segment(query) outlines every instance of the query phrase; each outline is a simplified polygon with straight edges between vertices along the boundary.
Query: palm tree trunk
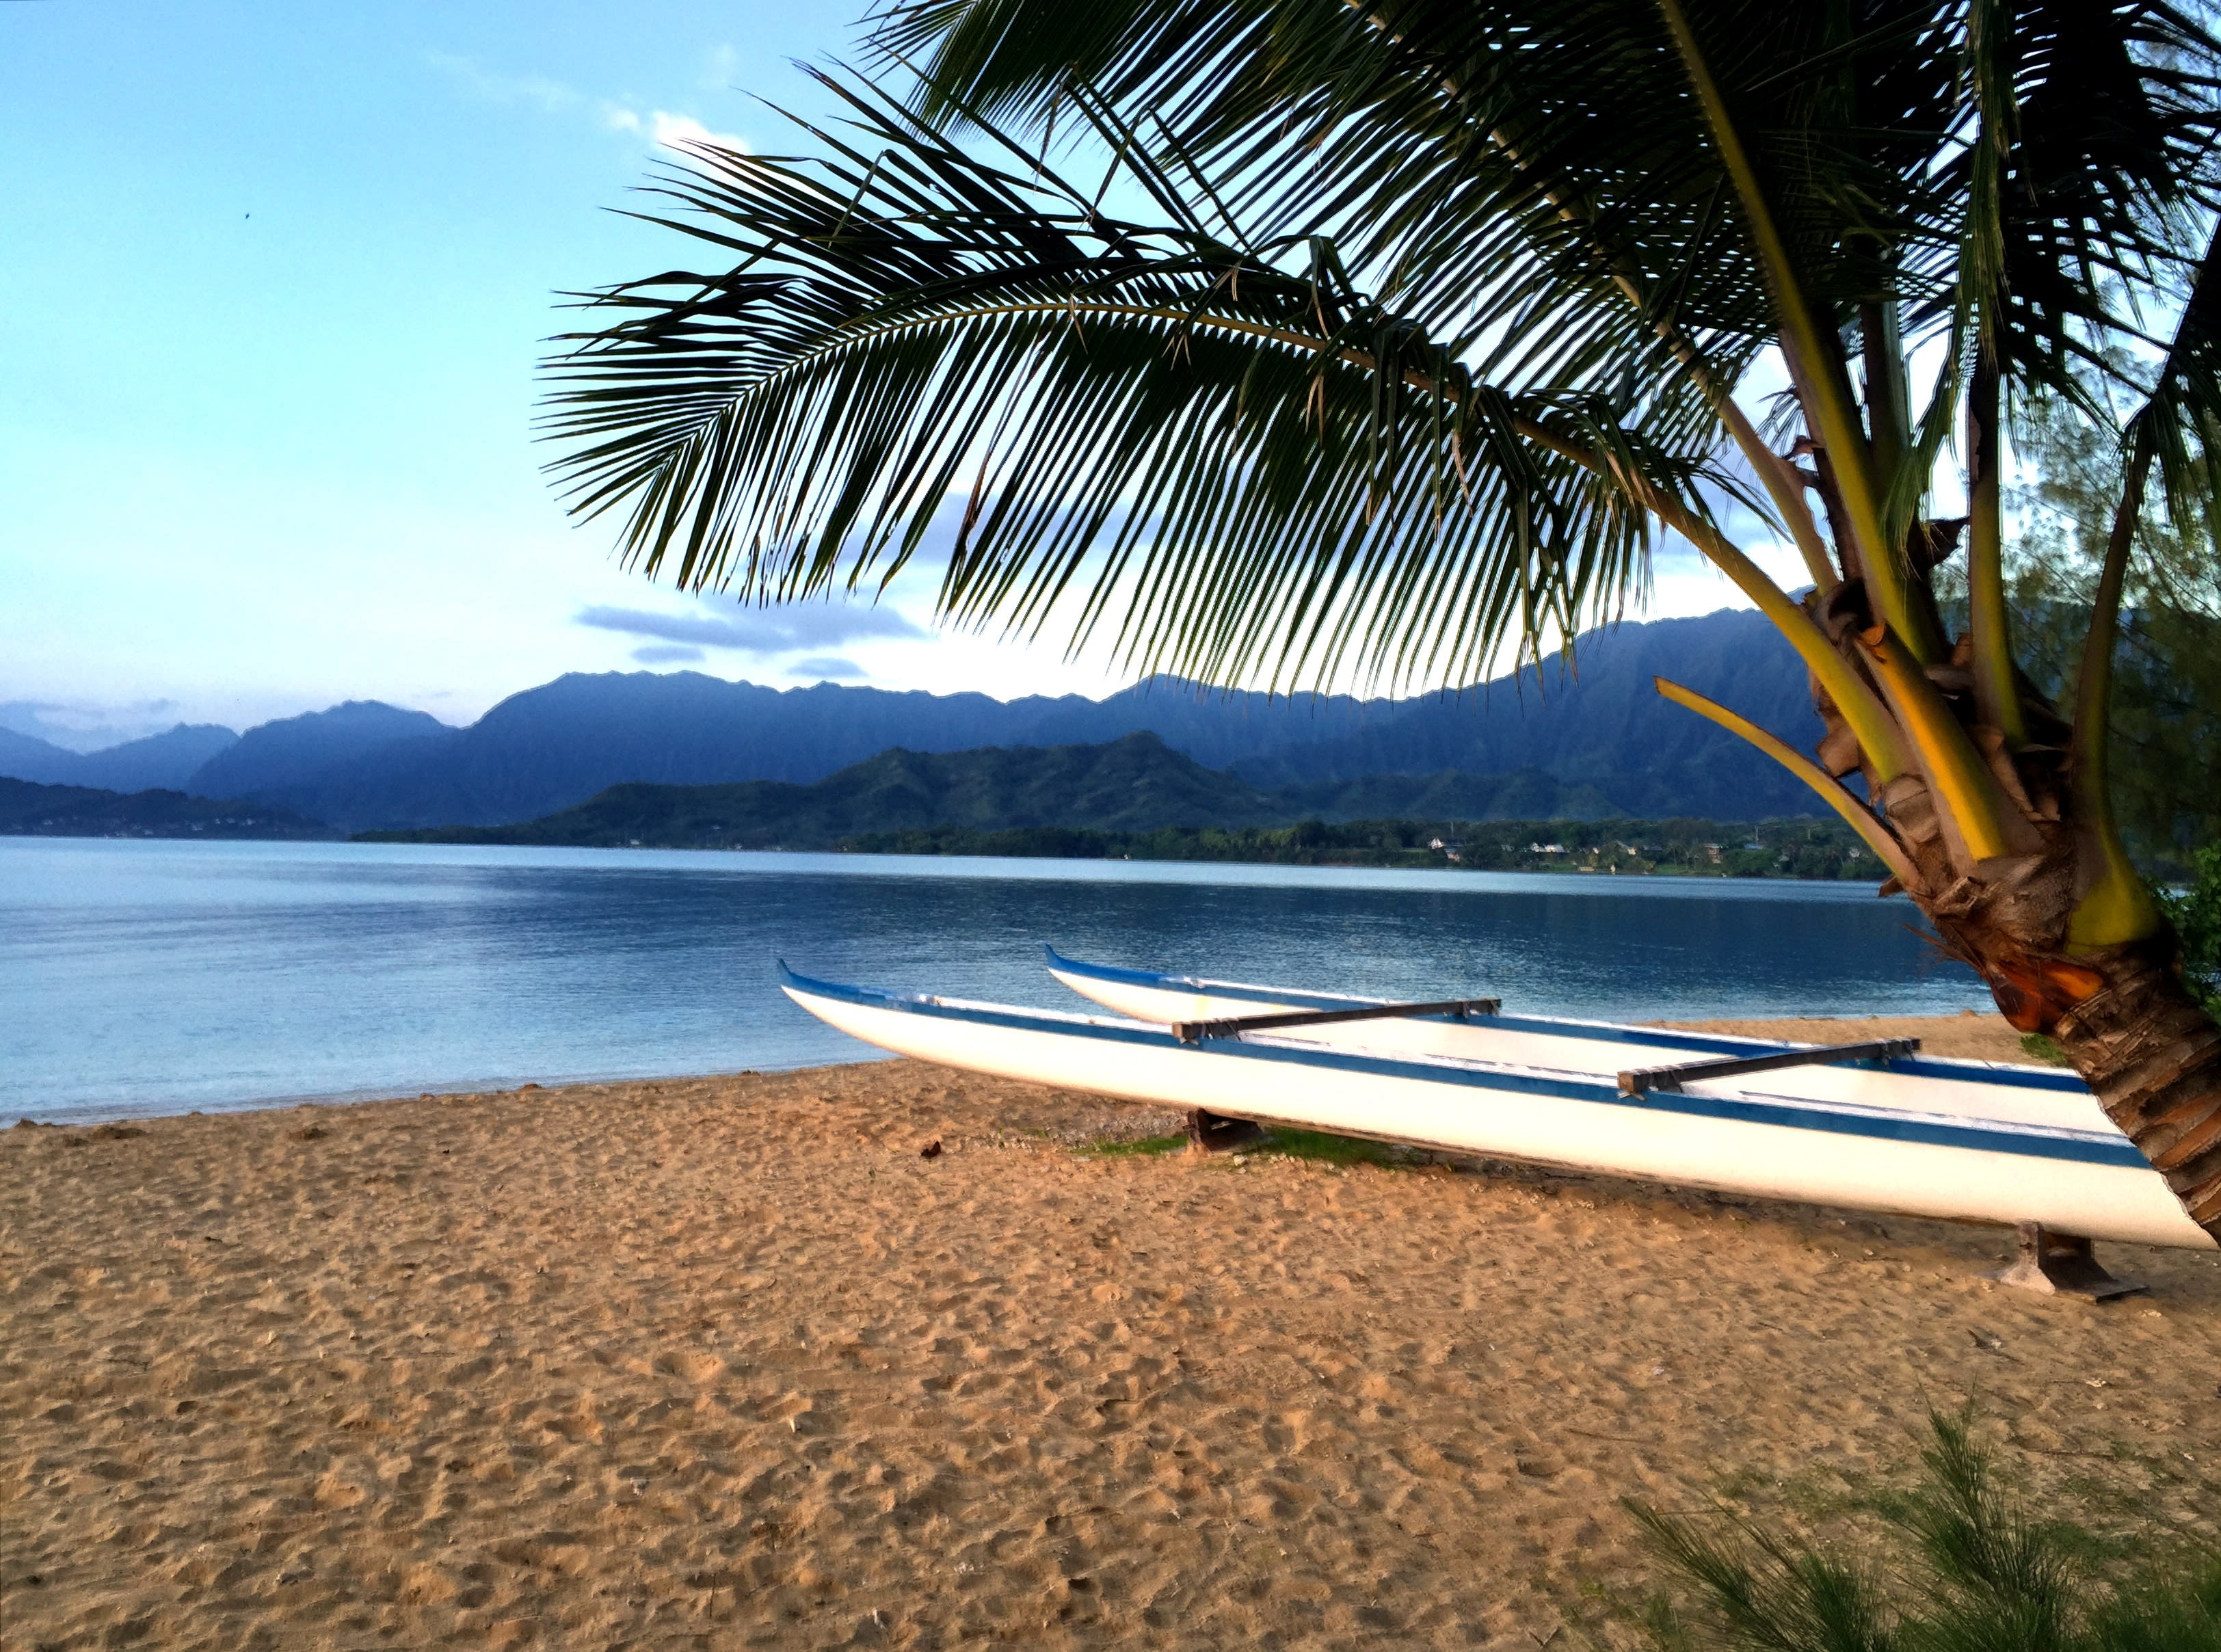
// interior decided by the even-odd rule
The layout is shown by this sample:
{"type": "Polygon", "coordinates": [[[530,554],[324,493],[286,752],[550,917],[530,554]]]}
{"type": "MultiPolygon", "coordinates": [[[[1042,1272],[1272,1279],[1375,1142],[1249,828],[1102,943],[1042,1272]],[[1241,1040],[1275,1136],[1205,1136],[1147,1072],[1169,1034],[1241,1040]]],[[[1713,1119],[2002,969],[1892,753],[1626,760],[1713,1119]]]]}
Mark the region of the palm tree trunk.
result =
{"type": "Polygon", "coordinates": [[[1918,824],[1927,800],[1916,792],[1900,795],[1892,817],[1915,861],[1920,881],[1906,892],[1933,924],[1944,946],[1981,974],[2010,1026],[2050,1037],[2090,1088],[2108,1116],[2162,1175],[2190,1217],[2221,1243],[2221,1029],[2184,984],[2177,963],[2180,945],[2169,929],[2128,944],[2097,948],[2070,946],[2067,933],[2072,890],[2093,881],[2086,832],[2055,823],[2044,831],[2044,848],[2003,874],[1982,880],[1951,875],[1937,842],[1904,829],[1918,824]]]}
{"type": "MultiPolygon", "coordinates": [[[[2185,985],[2178,967],[2179,941],[2162,922],[2145,939],[2102,948],[2072,943],[2068,933],[2073,914],[2107,868],[2098,823],[2080,817],[2056,747],[1995,760],[2011,770],[2024,818],[2041,842],[2036,852],[1986,866],[1978,878],[1955,869],[1926,782],[1916,774],[1868,789],[1911,866],[1883,888],[1901,887],[1932,924],[1944,948],[1982,976],[2010,1026],[2052,1038],[2109,1116],[2159,1172],[2193,1219],[2221,1243],[2221,1029],[2185,985]]],[[[1849,742],[1849,728],[1815,683],[1815,702],[1830,731],[1822,750],[1849,742]]],[[[2054,739],[2066,728],[2039,699],[2030,709],[2054,739]]]]}
{"type": "MultiPolygon", "coordinates": [[[[2104,981],[2097,990],[2059,1010],[2047,1030],[2099,1098],[2107,1114],[2162,1174],[2193,1219],[2221,1242],[2221,1031],[2187,991],[2171,959],[2157,948],[2120,948],[2109,955],[2075,961],[2104,981]]],[[[2026,1014],[2026,993],[2009,980],[1998,993],[2003,1008],[2009,994],[2026,1014]]]]}

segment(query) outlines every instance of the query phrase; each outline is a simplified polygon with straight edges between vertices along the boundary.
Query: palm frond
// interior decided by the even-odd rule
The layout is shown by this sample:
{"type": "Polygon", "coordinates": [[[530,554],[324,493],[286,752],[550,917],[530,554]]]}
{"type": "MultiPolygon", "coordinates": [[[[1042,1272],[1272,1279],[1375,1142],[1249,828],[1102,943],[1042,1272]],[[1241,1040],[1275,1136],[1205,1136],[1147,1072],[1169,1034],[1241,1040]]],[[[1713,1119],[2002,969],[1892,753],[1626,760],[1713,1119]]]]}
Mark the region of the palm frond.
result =
{"type": "Polygon", "coordinates": [[[1508,641],[1529,653],[1611,612],[1644,580],[1649,519],[1639,491],[1704,513],[1703,491],[1737,487],[1705,463],[1717,429],[1671,363],[1628,393],[1607,394],[1576,368],[1492,385],[1464,363],[1470,341],[1361,288],[1333,236],[1311,234],[1237,246],[1217,236],[1171,172],[1137,153],[1134,173],[1164,218],[1148,225],[1110,218],[1040,154],[989,133],[1003,160],[981,159],[869,92],[827,79],[848,106],[848,131],[816,134],[826,156],[808,161],[709,150],[661,184],[654,220],[721,251],[723,272],[673,272],[587,297],[601,327],[564,335],[543,430],[566,448],[553,467],[580,515],[621,514],[626,557],[685,584],[769,600],[890,578],[920,547],[948,496],[967,501],[941,599],[950,617],[1035,631],[1069,603],[1083,630],[1109,622],[1129,662],[1224,679],[1264,670],[1282,682],[1317,681],[1359,663],[1393,679],[1469,679],[1508,641]]]}
{"type": "MultiPolygon", "coordinates": [[[[918,103],[928,116],[961,124],[971,104],[1036,122],[1084,85],[1113,108],[1149,110],[1180,149],[1223,178],[1233,210],[1261,236],[1320,233],[1334,239],[1353,275],[1394,306],[1450,319],[1447,334],[1486,379],[1510,384],[1574,384],[1622,398],[1691,379],[1692,363],[1714,387],[1736,381],[1765,329],[1761,293],[1716,178],[1687,141],[1692,122],[1655,53],[1663,34],[1639,8],[1594,9],[1602,32],[1595,40],[1536,33],[1492,9],[1397,3],[1361,9],[1311,0],[1223,5],[1115,3],[1068,30],[1018,4],[897,8],[881,21],[883,47],[929,53],[918,103]],[[1625,137],[1600,155],[1605,128],[1625,137]]],[[[1690,398],[1690,417],[1709,427],[1716,416],[1708,394],[1690,398]]]]}
{"type": "Polygon", "coordinates": [[[1704,716],[1770,757],[1799,779],[1861,836],[1901,886],[1918,889],[1922,881],[1917,868],[1884,823],[1861,801],[1821,767],[1750,720],[1680,685],[1655,676],[1654,685],[1661,695],[1704,716]]]}
{"type": "MultiPolygon", "coordinates": [[[[1456,317],[1487,378],[1652,372],[1650,354],[1680,348],[1730,387],[1780,331],[1780,315],[1656,5],[1601,0],[1528,0],[1478,7],[1451,0],[1110,0],[1082,9],[1045,8],[1030,0],[898,0],[879,13],[872,41],[883,53],[923,67],[914,105],[929,121],[961,122],[968,108],[1033,128],[1083,85],[1112,108],[1149,110],[1180,147],[1228,176],[1244,219],[1266,228],[1299,219],[1335,233],[1352,270],[1386,295],[1456,317]]],[[[2007,8],[1982,0],[1872,0],[1785,9],[1767,0],[1688,0],[1684,9],[1739,128],[1757,135],[1753,159],[1799,285],[1838,327],[1879,306],[1902,310],[1904,348],[1943,344],[1944,366],[1905,460],[1881,480],[1883,539],[1903,538],[1957,420],[1968,354],[1979,341],[1999,359],[2011,395],[2033,387],[2078,397],[2149,334],[2149,304],[2169,305],[2217,199],[2217,46],[2208,18],[2159,0],[2039,0],[2007,8]]]]}

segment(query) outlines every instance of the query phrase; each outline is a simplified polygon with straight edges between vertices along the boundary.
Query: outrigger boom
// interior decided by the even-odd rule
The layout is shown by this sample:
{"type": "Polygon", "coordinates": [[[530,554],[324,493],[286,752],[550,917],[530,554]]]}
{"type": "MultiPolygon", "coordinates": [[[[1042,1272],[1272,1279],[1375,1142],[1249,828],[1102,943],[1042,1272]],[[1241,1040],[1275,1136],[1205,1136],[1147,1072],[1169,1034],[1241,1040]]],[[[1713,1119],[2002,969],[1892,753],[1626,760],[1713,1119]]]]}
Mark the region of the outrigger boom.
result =
{"type": "Polygon", "coordinates": [[[1395,1017],[1447,1016],[1461,1021],[1472,1015],[1493,1015],[1500,1010],[1500,1000],[1494,998],[1444,1000],[1427,1003],[1388,1003],[1342,1010],[1297,1011],[1229,1018],[1173,1023],[1172,1030],[1183,1042],[1194,1043],[1206,1038],[1236,1037],[1246,1032],[1284,1030],[1300,1027],[1395,1017]]]}
{"type": "Polygon", "coordinates": [[[1637,1094],[1649,1090],[1680,1091],[1687,1084],[1795,1067],[1888,1060],[1916,1054],[1921,1047],[1918,1038],[1899,1038],[1855,1043],[1794,1048],[1764,1055],[1703,1061],[1620,1072],[1617,1083],[1623,1093],[1637,1094]]]}

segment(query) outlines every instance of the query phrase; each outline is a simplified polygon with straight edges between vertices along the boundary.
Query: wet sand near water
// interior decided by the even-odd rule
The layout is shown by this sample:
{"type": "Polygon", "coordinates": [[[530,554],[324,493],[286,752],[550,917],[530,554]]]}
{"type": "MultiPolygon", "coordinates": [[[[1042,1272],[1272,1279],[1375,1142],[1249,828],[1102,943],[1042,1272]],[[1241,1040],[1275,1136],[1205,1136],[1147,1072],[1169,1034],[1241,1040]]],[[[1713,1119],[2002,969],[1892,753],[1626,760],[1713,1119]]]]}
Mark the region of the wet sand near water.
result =
{"type": "Polygon", "coordinates": [[[899,1061],[771,1075],[541,1090],[0,1134],[0,1645],[82,1648],[1218,1647],[1629,1647],[1654,1569],[1619,1499],[1701,1509],[1716,1495],[1858,1536],[1846,1499],[1904,1479],[1929,1407],[1975,1400],[2002,1460],[2039,1495],[2112,1524],[2221,1537],[2221,1258],[2113,1245],[2100,1255],[2155,1291],[2099,1308],[2010,1292],[1979,1278],[2008,1248],[2001,1232],[1731,1199],[1497,1165],[1361,1164],[1088,1152],[1079,1144],[1173,1130],[1173,1115],[899,1061]]]}

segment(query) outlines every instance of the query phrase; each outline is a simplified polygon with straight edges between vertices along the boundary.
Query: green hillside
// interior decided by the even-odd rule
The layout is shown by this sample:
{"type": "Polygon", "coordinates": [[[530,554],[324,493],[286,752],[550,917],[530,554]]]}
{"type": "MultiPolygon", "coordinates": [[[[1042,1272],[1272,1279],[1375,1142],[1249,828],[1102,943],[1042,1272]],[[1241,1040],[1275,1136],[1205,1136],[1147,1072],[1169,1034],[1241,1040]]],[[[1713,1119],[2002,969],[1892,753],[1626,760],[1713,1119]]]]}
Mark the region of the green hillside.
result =
{"type": "Polygon", "coordinates": [[[312,840],[336,838],[341,835],[322,823],[260,804],[207,799],[166,790],[149,790],[128,794],[88,787],[44,785],[0,778],[0,835],[312,840]]]}
{"type": "Polygon", "coordinates": [[[1873,878],[1877,871],[1839,823],[1803,819],[1749,824],[1609,818],[1599,794],[1538,774],[1387,776],[1269,789],[1197,764],[1146,732],[1099,745],[993,748],[942,754],[893,749],[811,785],[761,781],[701,787],[632,784],[610,787],[579,806],[517,825],[362,834],[364,841],[560,846],[813,850],[1220,860],[1873,878]]]}
{"type": "Polygon", "coordinates": [[[688,786],[632,784],[610,787],[578,806],[519,824],[362,834],[364,841],[628,847],[831,848],[863,834],[950,829],[991,832],[1045,828],[1140,833],[1186,826],[1272,827],[1306,819],[1423,812],[1485,818],[1509,812],[1579,816],[1610,812],[1592,788],[1566,786],[1541,774],[1393,776],[1266,790],[1229,773],[1206,769],[1146,731],[1099,745],[989,748],[939,754],[893,748],[810,785],[763,781],[688,786]]]}
{"type": "Polygon", "coordinates": [[[573,808],[514,826],[449,829],[365,835],[367,841],[717,848],[828,848],[859,833],[954,826],[985,830],[1074,825],[1115,831],[1147,830],[1179,823],[1273,824],[1293,819],[1299,811],[1278,796],[1173,752],[1152,734],[1138,734],[1100,746],[989,748],[944,754],[893,748],[811,785],[766,781],[692,786],[632,784],[610,787],[573,808]]]}

